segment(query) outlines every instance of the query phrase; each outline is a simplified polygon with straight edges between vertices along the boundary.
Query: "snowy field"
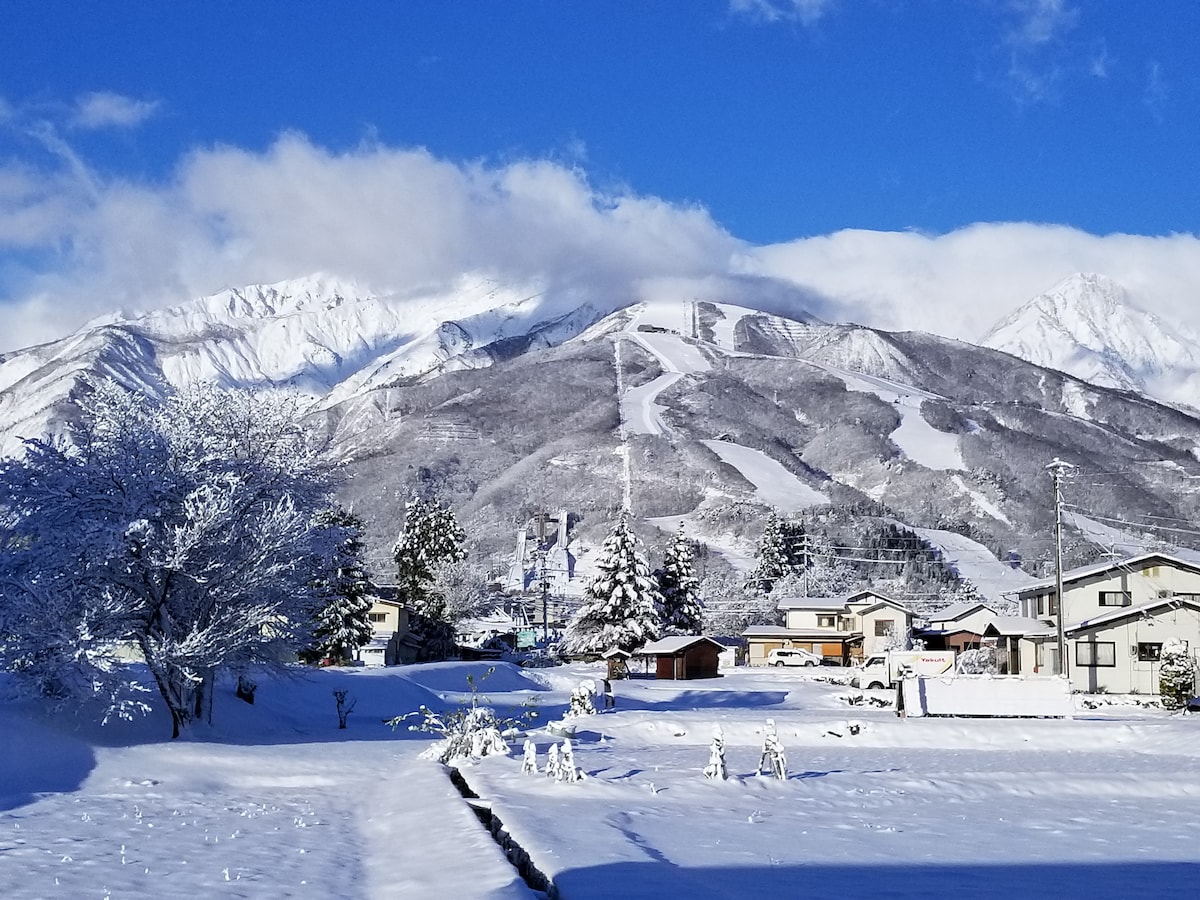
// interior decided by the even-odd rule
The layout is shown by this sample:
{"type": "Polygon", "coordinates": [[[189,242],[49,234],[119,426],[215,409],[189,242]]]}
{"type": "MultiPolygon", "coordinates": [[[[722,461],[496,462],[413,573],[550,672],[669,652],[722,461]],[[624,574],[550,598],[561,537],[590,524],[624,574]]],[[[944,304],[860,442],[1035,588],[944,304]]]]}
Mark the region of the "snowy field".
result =
{"type": "MultiPolygon", "coordinates": [[[[846,704],[846,687],[823,680],[838,669],[804,671],[740,670],[712,682],[617,682],[618,711],[580,720],[575,759],[588,778],[572,785],[520,773],[520,753],[462,766],[466,779],[564,898],[734,897],[803,895],[1113,898],[1168,892],[1192,897],[1199,877],[1200,720],[1118,701],[1064,720],[898,719],[890,710],[846,704]],[[787,781],[754,776],[766,717],[774,717],[790,762],[787,781]],[[725,732],[730,779],[719,783],[701,777],[714,725],[725,732]]],[[[462,701],[467,672],[483,673],[483,665],[453,663],[385,670],[316,672],[303,679],[264,682],[254,707],[220,696],[215,726],[170,743],[168,723],[158,718],[102,728],[0,702],[0,891],[4,897],[302,897],[511,898],[538,896],[521,881],[437,764],[416,758],[430,738],[385,726],[382,719],[426,705],[462,701]],[[331,691],[346,686],[359,701],[346,731],[338,731],[331,691]]],[[[574,666],[525,672],[502,665],[482,686],[496,706],[517,708],[535,698],[544,722],[561,715],[570,688],[600,669],[574,666]]],[[[543,765],[552,738],[534,731],[543,765]]]]}

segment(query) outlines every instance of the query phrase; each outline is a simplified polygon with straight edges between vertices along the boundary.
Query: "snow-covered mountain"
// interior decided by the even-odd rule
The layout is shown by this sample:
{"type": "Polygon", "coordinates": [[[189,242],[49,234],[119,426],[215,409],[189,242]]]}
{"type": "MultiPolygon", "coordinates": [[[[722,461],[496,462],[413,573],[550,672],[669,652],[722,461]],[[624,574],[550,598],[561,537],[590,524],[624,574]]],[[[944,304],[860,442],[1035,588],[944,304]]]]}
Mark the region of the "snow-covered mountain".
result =
{"type": "Polygon", "coordinates": [[[852,324],[828,324],[746,284],[708,291],[705,300],[686,289],[648,299],[625,295],[587,302],[539,285],[502,285],[478,276],[436,289],[382,293],[327,276],[231,290],[142,316],[111,316],[61,340],[0,357],[0,442],[5,453],[19,449],[19,438],[61,431],[87,378],[99,375],[152,394],[200,380],[232,386],[291,385],[312,397],[311,427],[322,431],[352,474],[343,499],[367,518],[371,547],[386,548],[394,540],[405,498],[414,490],[436,490],[472,520],[472,533],[491,553],[507,551],[514,520],[542,507],[565,508],[598,540],[626,491],[638,516],[688,525],[703,540],[749,557],[742,531],[767,507],[852,522],[898,521],[990,562],[992,584],[1003,584],[1001,558],[1041,559],[1048,546],[1045,464],[1057,456],[1098,472],[1125,473],[1113,485],[1089,489],[1088,508],[1113,520],[1139,514],[1194,519],[1199,513],[1200,417],[1126,392],[1139,372],[1169,373],[1171,365],[1192,366],[1185,339],[1174,333],[1173,357],[1157,354],[1168,340],[1132,314],[1116,287],[1088,276],[1044,300],[1048,312],[1025,331],[1045,335],[1042,349],[1093,342],[1124,362],[1118,392],[987,348],[922,333],[890,333],[852,324]]]}
{"type": "Polygon", "coordinates": [[[1135,306],[1120,283],[1100,274],[1075,274],[1032,300],[995,325],[979,343],[983,346],[1001,350],[1042,366],[1058,369],[1097,385],[1147,393],[1173,402],[1200,405],[1200,337],[1135,306]]]}

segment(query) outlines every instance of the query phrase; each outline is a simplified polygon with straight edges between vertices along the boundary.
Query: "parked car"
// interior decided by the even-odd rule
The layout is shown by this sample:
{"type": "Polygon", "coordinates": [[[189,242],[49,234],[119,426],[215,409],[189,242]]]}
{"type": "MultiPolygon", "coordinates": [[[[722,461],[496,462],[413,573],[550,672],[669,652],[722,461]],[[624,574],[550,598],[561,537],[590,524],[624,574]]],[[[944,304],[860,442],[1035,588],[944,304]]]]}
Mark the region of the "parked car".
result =
{"type": "Polygon", "coordinates": [[[772,649],[768,654],[768,665],[777,666],[803,666],[807,667],[821,665],[823,661],[822,657],[809,651],[797,648],[772,649]]]}

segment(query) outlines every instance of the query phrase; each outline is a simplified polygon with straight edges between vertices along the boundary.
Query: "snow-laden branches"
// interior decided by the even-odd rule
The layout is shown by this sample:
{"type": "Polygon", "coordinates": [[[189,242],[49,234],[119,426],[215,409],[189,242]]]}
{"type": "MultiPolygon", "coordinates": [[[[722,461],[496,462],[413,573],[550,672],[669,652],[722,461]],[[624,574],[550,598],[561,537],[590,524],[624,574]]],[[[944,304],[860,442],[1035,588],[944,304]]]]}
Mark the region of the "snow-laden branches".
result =
{"type": "Polygon", "coordinates": [[[82,696],[102,697],[110,708],[124,710],[130,680],[115,660],[131,654],[142,655],[172,716],[175,731],[206,709],[217,670],[280,662],[307,639],[314,605],[312,574],[331,557],[330,532],[313,524],[314,512],[327,505],[333,477],[297,425],[299,408],[294,398],[199,387],[156,402],[100,381],[81,402],[83,413],[70,442],[28,441],[25,458],[0,461],[0,664],[17,672],[34,688],[65,700],[82,696]]]}

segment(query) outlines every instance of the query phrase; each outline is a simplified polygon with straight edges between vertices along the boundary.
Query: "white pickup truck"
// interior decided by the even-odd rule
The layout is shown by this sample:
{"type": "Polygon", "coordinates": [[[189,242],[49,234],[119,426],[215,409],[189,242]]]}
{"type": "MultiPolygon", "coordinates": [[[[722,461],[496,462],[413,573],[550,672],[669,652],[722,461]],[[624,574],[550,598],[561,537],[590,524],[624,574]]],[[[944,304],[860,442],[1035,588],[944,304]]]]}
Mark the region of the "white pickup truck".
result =
{"type": "Polygon", "coordinates": [[[901,678],[901,673],[907,671],[924,676],[934,676],[954,671],[955,651],[891,651],[867,657],[851,676],[851,685],[856,688],[879,689],[893,688],[901,678]]]}

